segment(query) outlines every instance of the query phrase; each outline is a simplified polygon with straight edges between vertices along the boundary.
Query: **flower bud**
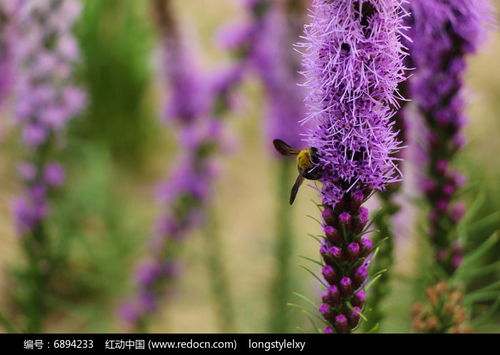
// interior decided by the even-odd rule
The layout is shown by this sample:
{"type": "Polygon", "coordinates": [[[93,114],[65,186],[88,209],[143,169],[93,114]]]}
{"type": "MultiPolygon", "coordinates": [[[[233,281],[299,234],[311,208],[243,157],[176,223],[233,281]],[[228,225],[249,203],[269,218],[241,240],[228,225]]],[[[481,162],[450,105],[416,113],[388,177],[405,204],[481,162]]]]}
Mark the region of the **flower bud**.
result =
{"type": "Polygon", "coordinates": [[[368,209],[367,209],[363,207],[359,207],[359,212],[356,218],[354,219],[353,228],[354,233],[360,233],[364,228],[368,222],[369,220],[369,214],[368,209]]]}
{"type": "Polygon", "coordinates": [[[368,271],[366,267],[362,266],[360,266],[355,272],[353,276],[353,279],[355,287],[357,288],[363,284],[363,283],[366,279],[368,275],[368,271]]]}
{"type": "Polygon", "coordinates": [[[345,296],[349,296],[352,292],[352,280],[348,277],[343,277],[340,281],[339,283],[340,289],[343,295],[345,296]]]}
{"type": "Polygon", "coordinates": [[[350,229],[351,221],[351,216],[350,214],[346,212],[342,212],[338,217],[339,225],[344,228],[347,233],[350,229]]]}
{"type": "Polygon", "coordinates": [[[342,261],[342,249],[334,246],[329,249],[329,253],[334,260],[338,261],[342,261]]]}
{"type": "Polygon", "coordinates": [[[335,317],[335,326],[336,330],[340,333],[347,333],[349,330],[348,319],[342,314],[340,314],[335,317]]]}
{"type": "Polygon", "coordinates": [[[341,299],[340,298],[340,293],[336,285],[330,285],[327,290],[322,293],[322,299],[324,303],[327,303],[331,305],[336,305],[340,304],[341,299]]]}
{"type": "Polygon", "coordinates": [[[325,265],[322,270],[323,277],[324,277],[326,281],[330,284],[334,284],[336,280],[337,276],[335,271],[333,267],[329,265],[325,265]]]}
{"type": "Polygon", "coordinates": [[[325,208],[322,212],[322,216],[327,225],[333,225],[335,221],[334,220],[334,216],[332,210],[329,208],[325,208]]]}
{"type": "Polygon", "coordinates": [[[327,244],[325,243],[321,245],[320,249],[320,253],[323,259],[327,264],[331,262],[330,257],[331,259],[331,256],[329,252],[329,248],[327,244]]]}
{"type": "Polygon", "coordinates": [[[338,245],[342,243],[342,238],[340,234],[333,226],[328,225],[324,227],[324,231],[327,238],[332,244],[338,245]]]}
{"type": "Polygon", "coordinates": [[[364,195],[361,191],[357,191],[353,193],[351,197],[351,211],[355,212],[356,211],[358,210],[361,205],[364,201],[364,195]]]}
{"type": "Polygon", "coordinates": [[[365,256],[369,255],[373,248],[373,242],[368,238],[363,236],[362,238],[361,236],[359,243],[361,246],[361,256],[365,257],[365,256]]]}
{"type": "Polygon", "coordinates": [[[326,320],[332,323],[335,321],[335,312],[331,309],[329,305],[325,303],[324,303],[319,307],[319,311],[323,316],[326,320]]]}
{"type": "Polygon", "coordinates": [[[325,326],[323,331],[325,335],[326,334],[333,334],[334,332],[335,331],[331,328],[333,327],[327,326],[325,326]]]}
{"type": "Polygon", "coordinates": [[[350,260],[352,261],[356,260],[359,256],[360,252],[360,245],[357,243],[350,243],[347,247],[347,252],[350,260]]]}
{"type": "Polygon", "coordinates": [[[452,265],[454,269],[456,269],[462,264],[463,260],[463,256],[459,254],[460,255],[457,255],[453,256],[452,261],[452,265]]]}
{"type": "Polygon", "coordinates": [[[448,183],[444,185],[442,191],[445,196],[450,197],[455,193],[456,189],[454,185],[455,184],[448,183]]]}
{"type": "Polygon", "coordinates": [[[436,170],[442,174],[444,174],[448,168],[448,162],[445,160],[438,160],[436,163],[436,170]]]}
{"type": "Polygon", "coordinates": [[[359,307],[363,307],[366,301],[367,296],[366,295],[365,291],[361,290],[359,290],[354,293],[352,301],[353,305],[359,307]]]}
{"type": "Polygon", "coordinates": [[[436,203],[436,206],[437,210],[443,212],[447,210],[448,208],[449,202],[447,200],[443,199],[439,199],[436,203]]]}
{"type": "Polygon", "coordinates": [[[361,312],[362,312],[361,308],[355,306],[355,307],[352,308],[355,310],[350,311],[348,314],[348,321],[351,328],[355,328],[359,322],[361,312]]]}
{"type": "Polygon", "coordinates": [[[364,207],[360,207],[358,217],[360,219],[361,223],[366,224],[369,220],[369,213],[368,209],[364,207]]]}
{"type": "Polygon", "coordinates": [[[453,206],[451,214],[451,218],[454,223],[458,223],[462,217],[465,212],[466,208],[464,203],[458,202],[453,206]]]}
{"type": "Polygon", "coordinates": [[[424,192],[424,193],[428,194],[428,195],[433,193],[434,192],[436,188],[436,185],[432,180],[426,179],[421,182],[421,188],[424,192]]]}

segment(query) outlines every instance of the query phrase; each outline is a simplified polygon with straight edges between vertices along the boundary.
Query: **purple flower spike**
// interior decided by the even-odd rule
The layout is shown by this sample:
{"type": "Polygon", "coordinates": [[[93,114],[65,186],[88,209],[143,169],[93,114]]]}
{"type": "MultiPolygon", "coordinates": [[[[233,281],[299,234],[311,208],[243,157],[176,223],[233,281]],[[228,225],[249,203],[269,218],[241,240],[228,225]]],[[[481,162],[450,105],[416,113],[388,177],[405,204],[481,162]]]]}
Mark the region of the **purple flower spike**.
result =
{"type": "MultiPolygon", "coordinates": [[[[294,22],[292,18],[293,14],[287,13],[285,7],[278,1],[259,0],[260,5],[268,1],[270,8],[264,16],[261,29],[262,33],[252,56],[252,64],[263,83],[267,100],[267,117],[265,121],[267,125],[267,133],[269,142],[278,137],[293,146],[301,149],[306,147],[301,135],[301,125],[299,121],[304,117],[305,109],[303,102],[305,97],[305,91],[302,86],[290,84],[299,80],[300,56],[289,43],[294,42],[302,27],[301,18],[294,22]],[[294,28],[300,26],[300,29],[294,28]]],[[[272,148],[273,153],[277,152],[272,148]]]]}
{"type": "MultiPolygon", "coordinates": [[[[342,255],[342,260],[335,262],[335,278],[328,273],[330,264],[322,268],[325,279],[340,290],[340,304],[353,301],[360,310],[367,296],[359,289],[367,279],[368,271],[360,259],[368,255],[373,247],[372,241],[360,235],[369,221],[368,210],[361,206],[374,190],[384,191],[387,185],[400,181],[400,173],[398,168],[400,144],[392,119],[399,106],[401,95],[398,91],[398,86],[405,78],[405,50],[400,41],[405,13],[402,7],[404,0],[364,0],[360,1],[342,0],[331,1],[312,0],[311,23],[305,26],[305,43],[299,44],[302,50],[308,114],[304,121],[311,125],[307,138],[310,147],[315,147],[322,173],[320,196],[322,200],[325,241],[331,247],[328,253],[342,255]]],[[[359,321],[356,315],[346,313],[337,315],[334,322],[328,319],[330,327],[337,333],[348,333],[359,321]]],[[[330,303],[327,293],[325,300],[330,303]]]]}
{"type": "MultiPolygon", "coordinates": [[[[72,85],[72,67],[77,63],[79,55],[77,43],[71,32],[72,27],[80,12],[81,7],[79,0],[49,0],[35,4],[27,1],[9,1],[15,10],[16,39],[16,48],[11,48],[17,65],[13,91],[15,97],[14,106],[16,123],[20,128],[22,141],[30,158],[20,166],[20,175],[27,184],[24,200],[28,215],[16,207],[17,225],[26,224],[19,232],[27,234],[42,224],[50,209],[48,198],[50,190],[58,187],[64,182],[65,174],[63,167],[56,162],[46,163],[45,159],[39,159],[46,154],[46,149],[41,150],[42,145],[48,144],[63,132],[66,123],[76,116],[85,106],[85,94],[78,88],[72,85]],[[40,161],[44,164],[34,164],[40,161]]],[[[4,50],[0,50],[0,67],[4,50]]],[[[5,2],[1,3],[0,11],[1,13],[5,2]]]]}
{"type": "Polygon", "coordinates": [[[464,75],[467,68],[467,55],[476,52],[481,42],[487,37],[488,23],[492,23],[492,8],[488,0],[451,0],[412,0],[410,6],[413,22],[410,35],[413,40],[409,47],[416,69],[414,77],[410,83],[412,92],[425,123],[423,135],[428,137],[427,145],[423,146],[423,163],[426,167],[425,172],[425,182],[421,187],[432,210],[430,216],[429,236],[435,247],[435,256],[438,263],[448,275],[452,275],[458,264],[453,260],[452,244],[455,232],[447,226],[457,224],[461,216],[448,207],[456,196],[459,186],[455,180],[457,173],[452,166],[452,161],[464,143],[462,131],[466,120],[464,92],[464,75]]]}
{"type": "Polygon", "coordinates": [[[186,45],[184,34],[173,17],[174,12],[170,7],[171,1],[153,0],[152,4],[157,15],[162,44],[161,77],[168,86],[170,96],[166,100],[165,118],[176,125],[179,131],[179,159],[171,166],[176,167],[158,189],[157,197],[164,207],[155,223],[151,243],[151,259],[153,266],[138,281],[135,303],[141,304],[140,299],[144,294],[151,298],[146,307],[141,307],[135,321],[131,326],[136,330],[143,330],[149,318],[158,309],[160,298],[169,291],[174,279],[178,274],[178,254],[179,244],[196,228],[204,224],[206,217],[206,209],[212,197],[213,184],[217,176],[217,155],[225,150],[229,145],[224,133],[223,115],[233,109],[232,94],[248,72],[255,47],[262,33],[262,16],[259,5],[255,12],[251,6],[252,17],[248,32],[234,43],[235,59],[231,66],[209,76],[202,71],[190,47],[186,45]]]}

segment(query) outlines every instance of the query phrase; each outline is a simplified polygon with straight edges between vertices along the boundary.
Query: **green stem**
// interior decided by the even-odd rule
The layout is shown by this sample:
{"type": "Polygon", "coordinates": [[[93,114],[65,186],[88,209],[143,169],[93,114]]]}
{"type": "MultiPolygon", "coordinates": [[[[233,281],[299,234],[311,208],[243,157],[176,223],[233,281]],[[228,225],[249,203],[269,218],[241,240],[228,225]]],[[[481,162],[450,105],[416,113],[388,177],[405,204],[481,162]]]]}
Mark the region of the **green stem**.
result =
{"type": "Polygon", "coordinates": [[[23,300],[21,306],[26,318],[25,331],[29,333],[37,333],[41,331],[43,327],[43,322],[46,312],[46,304],[45,299],[47,284],[49,280],[50,266],[50,262],[48,253],[46,249],[46,235],[43,223],[41,223],[33,229],[29,236],[24,236],[25,240],[23,245],[28,262],[26,277],[25,282],[26,296],[23,300]]]}
{"type": "Polygon", "coordinates": [[[218,327],[222,332],[235,332],[235,315],[233,302],[230,291],[230,284],[224,262],[223,247],[218,228],[217,220],[214,211],[208,215],[209,221],[205,241],[206,241],[207,265],[209,274],[210,286],[216,310],[218,327]]]}
{"type": "Polygon", "coordinates": [[[389,190],[381,194],[382,200],[382,206],[379,212],[374,219],[374,223],[378,231],[375,236],[374,245],[380,244],[379,251],[372,264],[371,271],[374,275],[384,269],[388,271],[383,272],[378,280],[373,285],[367,301],[367,305],[371,311],[365,324],[365,329],[376,332],[380,331],[380,325],[385,317],[385,312],[383,311],[382,304],[390,289],[389,283],[390,279],[390,270],[393,263],[394,237],[394,232],[392,222],[394,215],[398,212],[399,208],[397,204],[393,201],[393,195],[394,191],[389,190]]]}
{"type": "MultiPolygon", "coordinates": [[[[28,262],[25,283],[26,295],[21,304],[26,320],[25,328],[26,332],[33,333],[41,332],[43,328],[43,321],[47,312],[45,298],[52,268],[50,248],[44,220],[37,223],[23,238],[23,248],[28,262]]],[[[51,149],[50,139],[47,143],[34,153],[33,160],[37,168],[38,174],[37,179],[41,179],[42,172],[46,164],[47,158],[51,149]]]]}
{"type": "Polygon", "coordinates": [[[274,280],[272,284],[271,294],[270,331],[273,333],[284,333],[290,330],[290,316],[287,305],[291,291],[291,259],[294,247],[294,241],[292,229],[292,210],[288,204],[290,189],[290,182],[295,171],[293,161],[284,160],[279,162],[279,170],[277,182],[277,196],[278,202],[276,243],[275,241],[274,252],[276,263],[274,280]]]}

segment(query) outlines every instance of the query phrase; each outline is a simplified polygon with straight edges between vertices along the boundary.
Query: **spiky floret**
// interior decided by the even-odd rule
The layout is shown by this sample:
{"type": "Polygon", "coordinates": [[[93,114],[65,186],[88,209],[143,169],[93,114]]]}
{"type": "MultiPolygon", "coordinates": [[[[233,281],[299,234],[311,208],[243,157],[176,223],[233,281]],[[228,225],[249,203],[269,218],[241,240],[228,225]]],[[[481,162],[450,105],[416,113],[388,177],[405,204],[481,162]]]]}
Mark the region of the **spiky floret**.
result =
{"type": "Polygon", "coordinates": [[[324,204],[333,206],[351,189],[358,186],[366,186],[376,190],[383,190],[387,184],[398,181],[400,176],[395,163],[395,154],[401,147],[391,126],[390,119],[399,105],[397,86],[404,78],[405,69],[402,59],[404,51],[399,39],[404,13],[401,0],[361,1],[341,0],[337,1],[315,0],[313,4],[312,21],[306,28],[306,43],[299,45],[304,48],[305,86],[310,90],[306,100],[309,113],[305,121],[312,121],[313,127],[308,136],[309,145],[317,148],[324,172],[322,195],[324,204]]]}

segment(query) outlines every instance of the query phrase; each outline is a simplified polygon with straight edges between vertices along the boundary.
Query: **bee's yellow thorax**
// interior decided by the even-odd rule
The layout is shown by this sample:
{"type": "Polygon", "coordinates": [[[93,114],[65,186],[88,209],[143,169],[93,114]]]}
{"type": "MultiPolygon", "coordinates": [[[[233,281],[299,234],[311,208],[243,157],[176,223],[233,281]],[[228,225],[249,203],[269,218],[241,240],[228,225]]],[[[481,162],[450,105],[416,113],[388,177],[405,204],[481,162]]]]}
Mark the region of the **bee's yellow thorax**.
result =
{"type": "Polygon", "coordinates": [[[298,168],[312,168],[314,165],[311,160],[311,155],[309,149],[305,150],[301,150],[297,156],[296,159],[297,164],[298,168]]]}

